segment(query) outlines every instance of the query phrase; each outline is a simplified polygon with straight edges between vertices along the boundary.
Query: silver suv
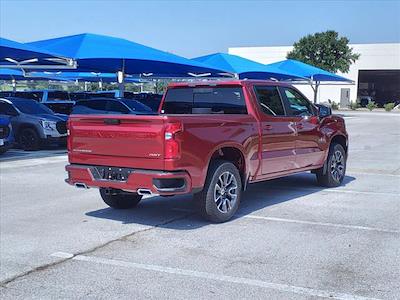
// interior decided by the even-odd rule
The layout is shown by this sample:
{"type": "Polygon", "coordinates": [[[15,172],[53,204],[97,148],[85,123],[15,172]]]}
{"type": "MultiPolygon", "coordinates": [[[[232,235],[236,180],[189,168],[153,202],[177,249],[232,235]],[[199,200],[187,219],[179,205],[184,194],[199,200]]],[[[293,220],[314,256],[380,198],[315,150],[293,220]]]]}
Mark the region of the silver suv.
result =
{"type": "Polygon", "coordinates": [[[44,145],[57,143],[58,144],[65,144],[67,135],[66,123],[68,116],[54,113],[54,112],[44,105],[33,100],[13,97],[8,97],[4,98],[0,98],[0,114],[2,114],[10,116],[13,129],[16,141],[23,150],[38,150],[44,145]]]}

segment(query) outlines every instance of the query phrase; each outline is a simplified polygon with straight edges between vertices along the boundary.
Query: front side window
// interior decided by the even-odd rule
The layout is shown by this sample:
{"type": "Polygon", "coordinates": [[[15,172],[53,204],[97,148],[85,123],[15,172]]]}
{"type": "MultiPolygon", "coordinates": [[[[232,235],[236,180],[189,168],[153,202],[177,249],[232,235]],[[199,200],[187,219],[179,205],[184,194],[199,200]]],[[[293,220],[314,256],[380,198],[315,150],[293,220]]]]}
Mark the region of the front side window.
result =
{"type": "Polygon", "coordinates": [[[199,87],[193,88],[189,87],[169,89],[166,95],[163,110],[165,114],[247,114],[247,110],[242,88],[234,86],[236,87],[199,87]]]}
{"type": "Polygon", "coordinates": [[[255,90],[257,97],[257,99],[263,112],[268,115],[275,116],[284,116],[285,114],[284,108],[281,99],[279,92],[277,87],[271,86],[255,86],[255,90]]]}
{"type": "Polygon", "coordinates": [[[24,100],[21,99],[17,100],[12,100],[13,103],[17,109],[23,113],[36,115],[45,114],[54,114],[54,112],[48,108],[48,107],[42,104],[32,100],[24,100]]]}
{"type": "Polygon", "coordinates": [[[289,88],[282,88],[283,91],[286,97],[288,103],[290,114],[296,116],[310,116],[314,115],[314,110],[312,104],[303,96],[300,93],[293,89],[289,88]]]}

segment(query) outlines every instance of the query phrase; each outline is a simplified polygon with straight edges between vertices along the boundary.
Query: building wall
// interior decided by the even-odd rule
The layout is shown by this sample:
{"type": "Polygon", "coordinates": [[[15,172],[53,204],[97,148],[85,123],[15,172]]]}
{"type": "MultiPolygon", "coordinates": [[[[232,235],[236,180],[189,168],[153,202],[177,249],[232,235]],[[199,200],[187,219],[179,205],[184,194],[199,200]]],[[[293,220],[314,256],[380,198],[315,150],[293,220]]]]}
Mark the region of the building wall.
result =
{"type": "MultiPolygon", "coordinates": [[[[345,85],[321,86],[319,91],[318,98],[318,102],[324,102],[329,99],[340,104],[340,98],[341,88],[350,88],[350,100],[355,101],[357,96],[358,70],[400,70],[400,43],[383,43],[381,44],[353,44],[349,45],[354,49],[354,52],[361,54],[360,58],[355,63],[351,65],[349,72],[345,74],[339,72],[338,74],[354,81],[355,85],[345,85]]],[[[272,63],[286,59],[286,54],[294,47],[290,46],[280,46],[278,47],[235,47],[228,50],[229,54],[233,54],[265,64],[272,63]]],[[[300,85],[296,86],[310,99],[313,99],[313,91],[311,87],[306,85],[300,85]]]]}

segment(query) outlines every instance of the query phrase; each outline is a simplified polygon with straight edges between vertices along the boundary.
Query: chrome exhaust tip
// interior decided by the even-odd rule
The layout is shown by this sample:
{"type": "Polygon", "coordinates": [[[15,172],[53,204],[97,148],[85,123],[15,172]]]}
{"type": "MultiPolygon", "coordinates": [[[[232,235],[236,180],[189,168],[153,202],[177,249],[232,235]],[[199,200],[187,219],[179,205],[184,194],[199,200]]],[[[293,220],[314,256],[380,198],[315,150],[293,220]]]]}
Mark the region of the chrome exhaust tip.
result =
{"type": "Polygon", "coordinates": [[[75,187],[79,188],[88,189],[90,188],[84,183],[75,183],[75,185],[74,183],[75,187]]]}
{"type": "Polygon", "coordinates": [[[138,189],[137,190],[137,194],[140,195],[144,196],[147,195],[153,195],[153,194],[150,189],[140,188],[138,189]]]}

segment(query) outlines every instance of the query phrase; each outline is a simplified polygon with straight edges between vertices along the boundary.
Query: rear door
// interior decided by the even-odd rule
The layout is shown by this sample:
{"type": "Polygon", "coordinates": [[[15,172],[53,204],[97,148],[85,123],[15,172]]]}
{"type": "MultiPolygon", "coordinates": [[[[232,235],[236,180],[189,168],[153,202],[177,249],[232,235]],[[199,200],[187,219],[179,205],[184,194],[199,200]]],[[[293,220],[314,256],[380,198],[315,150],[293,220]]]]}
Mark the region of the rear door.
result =
{"type": "Polygon", "coordinates": [[[280,87],[280,91],[283,96],[286,106],[287,113],[294,119],[297,132],[296,143],[296,164],[298,168],[302,168],[312,166],[320,163],[324,154],[320,145],[324,141],[324,137],[319,128],[319,120],[317,116],[317,110],[308,99],[295,89],[287,87],[280,87]]]}
{"type": "Polygon", "coordinates": [[[261,114],[260,117],[262,136],[262,147],[261,151],[262,169],[262,174],[264,175],[287,171],[295,168],[295,146],[296,134],[295,123],[292,117],[287,116],[278,88],[276,86],[262,85],[255,85],[254,90],[261,114]]]}

